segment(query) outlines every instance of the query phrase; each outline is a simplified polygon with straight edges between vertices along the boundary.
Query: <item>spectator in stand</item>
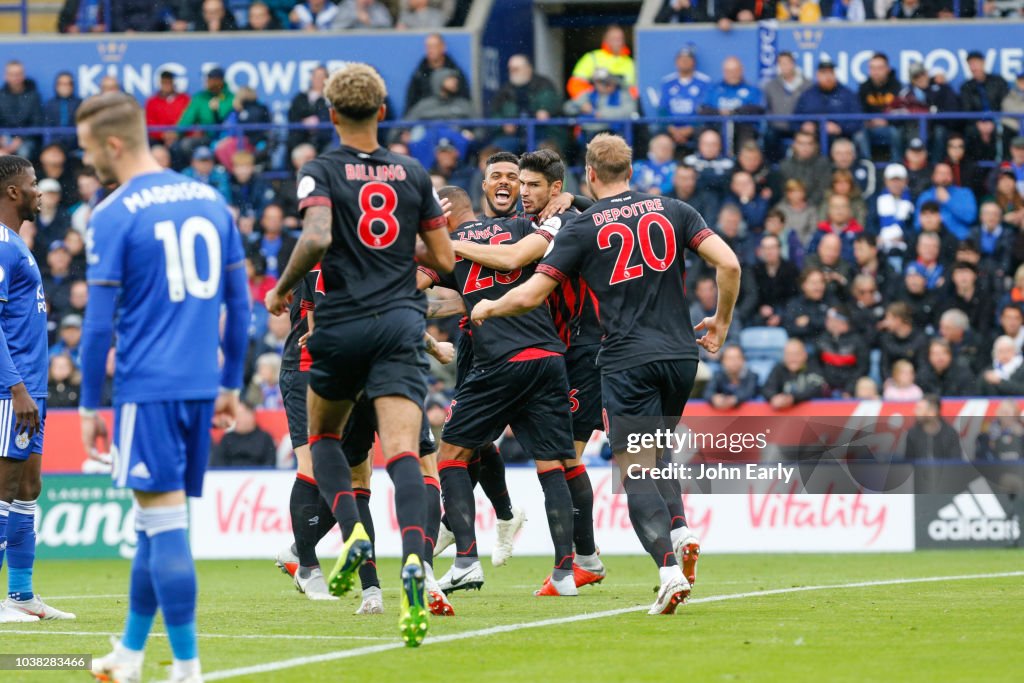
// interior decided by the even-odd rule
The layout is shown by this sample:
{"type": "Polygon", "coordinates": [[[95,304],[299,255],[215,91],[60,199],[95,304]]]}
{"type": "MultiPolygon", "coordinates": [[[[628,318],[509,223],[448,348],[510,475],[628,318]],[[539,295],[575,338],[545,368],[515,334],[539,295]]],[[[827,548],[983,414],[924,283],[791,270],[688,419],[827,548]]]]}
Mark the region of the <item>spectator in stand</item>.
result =
{"type": "Polygon", "coordinates": [[[947,163],[937,163],[932,171],[932,186],[923,192],[917,199],[918,216],[917,227],[921,228],[921,208],[927,202],[936,202],[939,206],[943,223],[958,241],[969,236],[971,228],[977,220],[977,204],[973,194],[969,189],[953,186],[953,172],[947,163]]]}
{"type": "Polygon", "coordinates": [[[273,468],[276,464],[276,449],[272,437],[258,426],[252,408],[244,401],[239,401],[234,429],[224,434],[219,442],[211,450],[209,466],[215,468],[273,468]]]}
{"type": "Polygon", "coordinates": [[[881,400],[881,396],[879,392],[877,383],[870,377],[860,377],[855,384],[855,392],[853,398],[859,401],[876,401],[881,400]]]}
{"type": "Polygon", "coordinates": [[[736,170],[746,172],[751,175],[756,187],[757,193],[761,198],[770,203],[774,202],[777,194],[781,196],[782,182],[781,175],[766,162],[762,151],[756,140],[747,140],[740,145],[737,157],[736,170]]]}
{"type": "Polygon", "coordinates": [[[792,155],[780,163],[779,170],[785,180],[796,179],[800,181],[805,189],[808,201],[815,206],[822,200],[824,191],[829,181],[831,170],[830,161],[819,154],[819,149],[816,134],[802,130],[794,134],[794,141],[792,147],[792,155]]]}
{"type": "Polygon", "coordinates": [[[976,332],[971,329],[969,319],[966,313],[957,309],[952,309],[944,312],[940,318],[938,328],[939,336],[950,344],[955,356],[964,359],[976,373],[981,371],[986,362],[984,348],[989,340],[982,340],[976,332]]]}
{"type": "MultiPolygon", "coordinates": [[[[623,86],[619,77],[600,67],[593,72],[594,86],[593,90],[583,92],[574,99],[566,103],[565,110],[568,115],[588,119],[620,120],[635,117],[638,113],[638,102],[628,89],[623,86]]],[[[587,141],[602,132],[626,133],[624,124],[613,123],[584,123],[580,126],[587,141]]]]}
{"type": "Polygon", "coordinates": [[[852,263],[854,259],[853,248],[853,242],[864,230],[863,226],[853,217],[849,199],[843,195],[835,194],[829,198],[825,220],[821,221],[818,226],[818,230],[811,243],[810,249],[815,252],[818,242],[826,235],[835,235],[841,239],[841,258],[848,263],[852,263]]]}
{"type": "Polygon", "coordinates": [[[445,184],[454,184],[464,188],[470,184],[470,179],[466,177],[467,171],[464,166],[460,164],[460,149],[447,138],[441,138],[435,146],[434,151],[434,162],[428,171],[432,175],[440,176],[445,179],[445,184]]]}
{"type": "Polygon", "coordinates": [[[594,74],[600,68],[613,76],[619,77],[622,87],[636,97],[636,68],[626,41],[625,31],[618,24],[606,28],[600,48],[586,53],[577,61],[567,85],[567,91],[570,98],[574,100],[594,88],[594,74]]]}
{"type": "Polygon", "coordinates": [[[818,268],[805,268],[800,277],[801,295],[789,301],[782,316],[782,323],[790,337],[811,342],[825,330],[825,318],[831,302],[826,299],[827,283],[824,273],[818,268]]]}
{"type": "Polygon", "coordinates": [[[291,323],[287,313],[275,316],[268,316],[267,325],[265,331],[260,331],[252,336],[249,349],[247,355],[245,373],[245,381],[247,385],[255,376],[257,359],[263,355],[282,356],[284,345],[291,330],[291,323]]]}
{"type": "MultiPolygon", "coordinates": [[[[998,170],[994,183],[995,187],[992,195],[986,198],[999,205],[1003,213],[1002,218],[1003,222],[1020,230],[1024,229],[1024,198],[1018,190],[1014,169],[1005,161],[998,170]]],[[[1018,235],[1017,241],[1018,245],[1021,239],[1018,235]]]]}
{"type": "MultiPolygon", "coordinates": [[[[791,52],[783,51],[778,54],[776,65],[777,75],[763,86],[767,113],[773,115],[792,115],[800,97],[811,85],[798,68],[791,52]]],[[[793,129],[788,121],[770,121],[767,126],[765,136],[765,152],[771,162],[778,162],[785,157],[785,141],[793,139],[793,129]]]]}
{"type": "Polygon", "coordinates": [[[330,124],[330,105],[324,96],[324,88],[328,75],[326,67],[318,66],[311,71],[309,88],[304,92],[299,93],[292,99],[288,112],[288,121],[292,124],[302,124],[303,128],[290,129],[288,135],[288,145],[291,150],[303,143],[311,143],[320,151],[324,150],[333,138],[334,132],[330,124]]]}
{"type": "Polygon", "coordinates": [[[215,164],[214,154],[210,148],[205,146],[199,146],[193,151],[191,165],[183,171],[184,175],[211,186],[219,192],[230,204],[231,200],[230,177],[225,169],[215,164]]]}
{"type": "Polygon", "coordinates": [[[963,452],[959,433],[941,417],[941,397],[934,394],[929,394],[922,397],[915,405],[915,422],[907,433],[903,458],[910,461],[963,460],[963,452]]]}
{"type": "Polygon", "coordinates": [[[847,199],[853,219],[862,227],[866,225],[867,205],[863,198],[860,187],[855,181],[852,174],[846,170],[834,170],[831,175],[831,187],[826,190],[823,200],[819,206],[819,216],[821,220],[828,220],[831,198],[839,196],[847,199]]]}
{"type": "MultiPolygon", "coordinates": [[[[177,90],[173,71],[165,70],[160,72],[158,91],[147,100],[145,105],[146,123],[148,127],[165,126],[174,126],[178,124],[190,102],[189,94],[177,90]]],[[[150,131],[150,141],[154,143],[160,141],[169,146],[174,145],[178,139],[177,130],[169,129],[162,131],[150,131]]]]}
{"type": "Polygon", "coordinates": [[[895,298],[906,303],[911,309],[915,326],[930,332],[934,329],[935,323],[941,306],[940,297],[941,289],[928,287],[928,270],[916,261],[907,265],[905,269],[902,289],[896,294],[895,298]]]}
{"type": "MultiPolygon", "coordinates": [[[[742,63],[739,58],[730,56],[724,60],[722,68],[723,78],[708,89],[703,106],[699,108],[699,113],[720,116],[747,115],[764,113],[763,97],[759,87],[746,83],[742,63]]],[[[738,148],[742,141],[759,136],[756,124],[736,123],[735,128],[734,144],[738,148]]]]}
{"type": "Polygon", "coordinates": [[[295,5],[289,16],[291,24],[299,30],[310,32],[315,31],[325,31],[332,30],[332,24],[338,13],[338,6],[331,0],[308,0],[295,5]]]}
{"type": "Polygon", "coordinates": [[[72,229],[66,232],[63,239],[65,245],[72,260],[69,268],[71,277],[73,282],[86,279],[86,274],[87,262],[85,250],[85,242],[83,234],[72,229]]]}
{"type": "Polygon", "coordinates": [[[69,210],[78,200],[78,193],[75,163],[69,159],[67,151],[60,144],[52,143],[44,147],[40,153],[37,177],[41,182],[45,179],[52,179],[57,181],[61,188],[61,206],[69,210]]]}
{"type": "Polygon", "coordinates": [[[686,202],[698,212],[707,222],[709,218],[717,215],[720,204],[719,198],[712,192],[706,189],[698,189],[698,172],[691,166],[682,164],[677,166],[676,170],[673,176],[672,190],[669,196],[686,202]]]}
{"type": "Polygon", "coordinates": [[[989,338],[995,326],[995,299],[993,293],[979,287],[977,270],[971,263],[957,263],[953,266],[950,276],[951,284],[943,305],[944,310],[957,309],[967,313],[971,329],[975,331],[982,337],[989,338]]]}
{"type": "Polygon", "coordinates": [[[918,19],[927,18],[922,6],[922,0],[896,0],[892,5],[888,11],[887,18],[891,20],[897,20],[918,19]]]}
{"type": "Polygon", "coordinates": [[[716,11],[715,16],[719,29],[723,31],[731,30],[733,23],[750,23],[758,21],[774,19],[777,15],[775,0],[721,0],[715,4],[716,11]]]}
{"type": "Polygon", "coordinates": [[[822,375],[834,398],[850,398],[854,393],[857,380],[868,373],[869,360],[864,339],[859,334],[852,331],[850,312],[844,305],[828,308],[825,321],[825,331],[814,341],[822,375]]]}
{"type": "Polygon", "coordinates": [[[912,309],[906,302],[898,301],[888,305],[882,323],[878,344],[881,351],[881,367],[886,378],[896,360],[905,359],[916,365],[923,360],[928,342],[928,338],[920,328],[915,327],[912,309]]]}
{"type": "Polygon", "coordinates": [[[247,12],[247,19],[244,30],[251,31],[269,31],[282,30],[283,27],[278,17],[270,8],[267,4],[259,0],[256,0],[249,5],[247,12]]]}
{"type": "Polygon", "coordinates": [[[813,0],[783,0],[777,3],[777,19],[781,21],[792,21],[802,23],[817,23],[821,21],[822,11],[817,1],[813,0]]]}
{"type": "Polygon", "coordinates": [[[981,374],[981,386],[994,388],[993,393],[997,395],[1005,395],[1007,386],[1020,381],[1014,377],[1021,374],[1024,363],[1024,357],[1013,339],[1007,336],[1000,336],[993,343],[991,353],[991,366],[981,374]]]}
{"type": "Polygon", "coordinates": [[[292,149],[289,155],[291,166],[291,175],[286,179],[278,182],[276,189],[279,201],[285,213],[284,223],[287,228],[294,229],[300,227],[297,193],[297,176],[302,167],[317,156],[317,150],[312,144],[302,143],[292,149]]]}
{"type": "Polygon", "coordinates": [[[816,234],[819,221],[817,215],[817,209],[808,202],[804,184],[798,179],[793,178],[786,181],[784,185],[784,198],[773,209],[782,213],[785,226],[788,236],[785,244],[789,257],[798,268],[802,266],[804,258],[816,234]]]}
{"type": "Polygon", "coordinates": [[[917,237],[915,245],[915,253],[916,259],[908,265],[915,267],[926,280],[927,289],[941,289],[945,284],[949,265],[941,260],[942,249],[942,238],[935,232],[922,232],[917,237]]]}
{"type": "Polygon", "coordinates": [[[468,99],[470,94],[466,77],[463,71],[447,53],[447,47],[443,37],[439,34],[434,33],[428,35],[425,40],[425,55],[416,68],[410,80],[405,101],[406,113],[405,118],[409,118],[408,113],[420,100],[435,95],[436,89],[433,84],[433,74],[440,69],[454,70],[458,74],[459,84],[457,93],[459,97],[468,99]]]}
{"type": "Polygon", "coordinates": [[[802,402],[827,396],[828,386],[816,361],[809,358],[804,342],[799,339],[790,339],[785,345],[783,352],[783,360],[773,368],[762,389],[762,394],[774,410],[784,410],[802,402]]]}
{"type": "Polygon", "coordinates": [[[284,231],[284,214],[281,206],[272,202],[265,207],[260,218],[260,234],[257,244],[267,263],[267,273],[272,276],[278,277],[290,258],[291,254],[297,243],[296,239],[284,231]]]}
{"type": "MultiPolygon", "coordinates": [[[[477,115],[474,105],[471,100],[459,94],[459,77],[456,71],[449,69],[440,69],[433,72],[435,90],[433,95],[419,100],[416,105],[407,111],[406,118],[413,120],[446,120],[472,118],[477,115]]],[[[396,131],[402,140],[408,142],[401,132],[396,131]]],[[[469,133],[464,131],[463,135],[468,137],[469,133]]]]}
{"type": "Polygon", "coordinates": [[[337,13],[331,24],[331,30],[366,29],[380,29],[391,28],[394,22],[390,12],[384,4],[376,0],[341,0],[338,5],[337,13]]]}
{"type": "Polygon", "coordinates": [[[107,24],[104,14],[104,3],[99,0],[66,0],[58,15],[57,30],[61,33],[98,33],[107,31],[107,24]]]}
{"type": "Polygon", "coordinates": [[[978,177],[976,166],[966,154],[966,144],[963,136],[958,133],[953,133],[947,138],[946,147],[946,153],[943,162],[950,167],[953,175],[953,185],[958,187],[967,188],[980,195],[985,179],[978,177]]]}
{"type": "Polygon", "coordinates": [[[43,285],[49,305],[49,311],[51,320],[68,308],[70,299],[70,288],[73,281],[71,269],[72,257],[64,242],[59,240],[51,243],[48,250],[46,263],[48,272],[42,276],[43,285]]]}
{"type": "MultiPolygon", "coordinates": [[[[816,83],[801,95],[796,104],[794,115],[814,115],[855,114],[860,112],[860,105],[855,93],[838,82],[832,60],[826,56],[818,62],[816,83]]],[[[852,138],[862,127],[862,122],[858,120],[844,120],[840,122],[825,120],[824,129],[830,139],[842,136],[852,138]]],[[[818,131],[818,122],[809,120],[801,123],[801,129],[816,135],[818,131]]]]}
{"type": "Polygon", "coordinates": [[[216,158],[229,172],[233,170],[231,165],[232,155],[239,150],[252,151],[260,163],[265,162],[268,158],[268,130],[243,130],[240,125],[271,124],[272,120],[269,108],[259,101],[257,91],[247,86],[242,86],[237,89],[230,114],[223,123],[223,136],[216,145],[215,152],[216,158]]]}
{"type": "Polygon", "coordinates": [[[1018,348],[1024,351],[1024,310],[1018,304],[1004,304],[1000,309],[999,326],[997,330],[997,334],[1009,336],[1014,340],[1018,348]]]}
{"type": "Polygon", "coordinates": [[[1015,400],[1006,399],[1000,402],[997,406],[994,418],[978,437],[974,460],[984,462],[1017,462],[1024,459],[1024,423],[1021,419],[1021,412],[1015,400]]]}
{"type": "MultiPolygon", "coordinates": [[[[65,208],[61,206],[61,187],[58,181],[51,178],[46,178],[38,182],[38,189],[41,195],[40,200],[40,209],[34,221],[37,229],[36,244],[40,246],[50,244],[56,240],[60,240],[70,229],[70,216],[65,208]]],[[[45,252],[41,253],[41,249],[37,248],[33,253],[37,261],[41,263],[45,262],[45,252]]]]}
{"type": "MultiPolygon", "coordinates": [[[[505,119],[532,118],[543,121],[557,115],[561,111],[562,103],[559,90],[551,80],[544,76],[536,73],[527,55],[517,54],[509,58],[508,67],[509,80],[498,92],[491,104],[492,116],[505,119]]],[[[526,140],[526,132],[524,128],[515,124],[505,124],[502,129],[501,139],[505,141],[503,148],[511,147],[515,151],[525,150],[526,140]]],[[[561,130],[554,128],[539,128],[538,133],[543,138],[551,138],[563,144],[567,138],[561,130]]]]}
{"type": "MultiPolygon", "coordinates": [[[[902,88],[899,81],[890,65],[887,55],[877,51],[868,62],[868,78],[858,88],[858,98],[861,109],[864,113],[883,114],[891,108],[902,88]]],[[[896,126],[891,125],[883,117],[866,121],[862,130],[857,133],[856,142],[862,157],[869,160],[873,158],[872,149],[874,145],[883,145],[888,148],[890,161],[898,161],[902,155],[902,144],[900,132],[896,126]]]]}
{"type": "Polygon", "coordinates": [[[699,191],[706,191],[712,193],[720,202],[727,190],[729,179],[735,165],[734,160],[722,154],[722,142],[721,137],[717,131],[712,129],[705,129],[699,136],[696,152],[685,157],[684,164],[696,170],[698,174],[697,187],[699,191]]]}
{"type": "Polygon", "coordinates": [[[237,24],[233,15],[225,7],[223,0],[203,0],[199,19],[195,22],[194,31],[201,32],[226,32],[238,30],[237,24]]]}
{"type": "Polygon", "coordinates": [[[74,314],[85,317],[84,316],[88,301],[88,283],[83,279],[74,281],[71,287],[69,299],[69,314],[74,314]]]}
{"type": "Polygon", "coordinates": [[[84,234],[87,228],[92,206],[98,201],[101,186],[94,172],[89,167],[77,172],[76,183],[78,201],[70,208],[72,228],[77,231],[84,234]]]}
{"type": "Polygon", "coordinates": [[[51,358],[58,355],[64,355],[70,358],[76,367],[80,367],[81,359],[82,316],[74,314],[68,314],[61,318],[57,342],[50,347],[49,354],[51,358]]]}
{"type": "Polygon", "coordinates": [[[920,231],[915,233],[910,241],[909,248],[910,255],[916,258],[921,258],[918,243],[923,235],[933,235],[938,239],[939,247],[938,262],[944,266],[949,267],[955,260],[957,242],[956,238],[951,234],[942,221],[939,205],[935,202],[927,202],[922,204],[918,213],[918,218],[920,225],[920,231]]]}
{"type": "Polygon", "coordinates": [[[912,228],[915,208],[907,182],[907,170],[902,164],[889,164],[884,171],[884,188],[876,197],[872,203],[868,227],[878,235],[878,247],[890,262],[901,264],[907,249],[907,236],[912,228]]]}
{"type": "Polygon", "coordinates": [[[886,260],[881,258],[877,245],[877,239],[873,234],[863,233],[854,239],[854,250],[855,274],[870,277],[877,285],[878,291],[883,293],[885,297],[890,298],[897,291],[899,283],[899,275],[886,260]]]}
{"type": "Polygon", "coordinates": [[[722,349],[720,369],[714,373],[704,390],[703,396],[714,409],[727,410],[733,409],[759,396],[757,375],[747,369],[742,348],[735,344],[728,344],[722,349]]]}
{"type": "MultiPolygon", "coordinates": [[[[656,110],[659,117],[679,117],[684,118],[694,116],[703,104],[711,84],[710,77],[696,69],[697,59],[695,46],[691,43],[681,48],[677,54],[675,63],[676,71],[662,79],[661,88],[656,110]]],[[[681,125],[667,125],[666,131],[677,145],[692,148],[693,138],[697,131],[697,127],[684,121],[680,121],[681,125]]]]}
{"type": "Polygon", "coordinates": [[[789,261],[782,258],[781,241],[776,235],[766,234],[761,238],[757,253],[757,262],[753,268],[753,279],[755,283],[756,309],[754,325],[776,327],[782,325],[782,315],[788,304],[799,292],[798,282],[800,275],[796,267],[789,261]]]}
{"type": "Polygon", "coordinates": [[[665,0],[655,19],[655,23],[670,23],[674,24],[685,23],[705,22],[710,20],[708,14],[705,0],[665,0]]]}
{"type": "Polygon", "coordinates": [[[1009,147],[1013,137],[1021,135],[1022,131],[1021,121],[1024,116],[1024,69],[1020,69],[1015,76],[1014,87],[1008,91],[1002,102],[1001,110],[1005,113],[1014,115],[1002,118],[1002,124],[1006,141],[1006,146],[1009,147]]]}
{"type": "MultiPolygon", "coordinates": [[[[5,67],[5,83],[0,92],[0,129],[9,128],[38,127],[43,124],[43,113],[41,99],[34,80],[26,78],[24,65],[16,60],[9,60],[5,67]]],[[[0,133],[0,155],[15,154],[28,158],[34,158],[40,147],[40,137],[33,135],[24,137],[0,133]]]]}
{"type": "MultiPolygon", "coordinates": [[[[746,231],[741,210],[736,204],[726,202],[719,209],[716,227],[721,236],[736,254],[743,266],[749,266],[753,264],[754,260],[753,246],[746,231]]],[[[697,266],[703,270],[704,266],[697,266]]]]}
{"type": "Polygon", "coordinates": [[[850,261],[843,258],[843,243],[840,237],[834,234],[825,234],[818,239],[815,250],[805,261],[805,268],[812,268],[821,270],[825,277],[827,285],[826,294],[826,299],[833,302],[847,300],[849,291],[849,284],[855,273],[853,265],[850,261]]]}
{"type": "Polygon", "coordinates": [[[675,160],[675,144],[670,136],[666,134],[660,134],[651,139],[646,160],[634,161],[631,182],[634,189],[640,192],[656,194],[667,194],[671,192],[675,172],[678,166],[675,160]]]}
{"type": "Polygon", "coordinates": [[[78,406],[80,391],[81,377],[72,360],[66,355],[50,356],[49,366],[47,408],[74,408],[78,406]]]}
{"type": "Polygon", "coordinates": [[[863,336],[868,348],[872,349],[877,348],[882,322],[885,316],[884,300],[874,279],[868,275],[861,274],[854,277],[851,289],[853,297],[853,303],[850,309],[850,314],[853,327],[863,336]]]}
{"type": "Polygon", "coordinates": [[[901,359],[893,364],[891,377],[884,382],[882,398],[887,401],[902,402],[918,401],[923,397],[924,393],[916,383],[916,375],[914,365],[908,361],[901,359]]]}
{"type": "Polygon", "coordinates": [[[244,401],[259,408],[271,410],[282,410],[283,404],[279,383],[279,378],[281,363],[281,356],[276,353],[264,353],[257,358],[255,373],[246,391],[244,401]]]}
{"type": "MultiPolygon", "coordinates": [[[[70,72],[64,71],[58,74],[55,80],[55,97],[45,104],[43,110],[43,125],[50,128],[58,128],[75,129],[75,114],[81,102],[80,98],[75,95],[75,80],[70,72]]],[[[48,135],[48,144],[58,144],[68,151],[77,149],[77,136],[73,133],[63,133],[52,137],[48,135]]]]}
{"type": "Polygon", "coordinates": [[[443,28],[446,22],[445,14],[440,9],[429,6],[428,0],[403,0],[403,8],[399,16],[396,28],[411,30],[435,30],[443,28]]]}
{"type": "MultiPolygon", "coordinates": [[[[893,114],[928,114],[932,112],[942,113],[960,111],[959,99],[954,91],[938,77],[931,77],[926,67],[920,61],[911,64],[908,70],[910,81],[900,92],[888,111],[893,114]]],[[[954,122],[946,120],[928,122],[928,135],[933,144],[932,153],[936,158],[940,158],[946,139],[954,122]]],[[[920,129],[919,122],[911,120],[900,124],[904,138],[917,136],[920,129]]]]}
{"type": "Polygon", "coordinates": [[[251,152],[241,151],[235,153],[232,158],[232,169],[230,187],[230,192],[233,204],[239,211],[241,215],[252,217],[260,215],[264,209],[274,198],[274,192],[268,183],[255,173],[255,157],[251,152]]]}
{"type": "Polygon", "coordinates": [[[914,138],[909,142],[906,150],[903,164],[907,171],[908,186],[910,190],[912,199],[916,202],[919,197],[929,186],[933,170],[929,162],[927,149],[923,141],[919,138],[914,138]]]}
{"type": "Polygon", "coordinates": [[[948,397],[968,396],[975,393],[976,381],[972,370],[963,359],[955,358],[948,342],[940,337],[929,341],[927,356],[922,364],[918,380],[918,384],[925,393],[933,393],[948,397]]]}
{"type": "Polygon", "coordinates": [[[756,186],[751,175],[745,171],[738,171],[733,174],[725,201],[735,205],[739,208],[748,231],[758,233],[762,232],[768,207],[768,202],[758,194],[756,186]]]}
{"type": "Polygon", "coordinates": [[[101,78],[100,83],[100,93],[120,92],[124,92],[123,88],[117,77],[111,74],[109,74],[101,78]]]}
{"type": "MultiPolygon", "coordinates": [[[[874,163],[867,159],[858,159],[856,149],[853,142],[845,138],[839,138],[834,140],[830,148],[830,157],[833,172],[840,171],[849,172],[857,186],[859,195],[863,197],[875,195],[877,182],[876,178],[877,174],[874,163]]],[[[858,220],[863,223],[863,217],[858,216],[858,220]]]]}
{"type": "Polygon", "coordinates": [[[1000,279],[1010,275],[1015,233],[1010,227],[1003,223],[1003,211],[997,203],[989,198],[982,202],[979,212],[979,226],[972,231],[972,240],[977,244],[986,269],[1000,279]]]}
{"type": "Polygon", "coordinates": [[[960,98],[963,110],[970,112],[997,112],[1001,111],[1003,101],[1009,92],[1008,83],[1000,76],[986,73],[984,55],[978,51],[970,51],[967,56],[967,66],[971,77],[962,84],[960,91],[960,98]]]}
{"type": "MultiPolygon", "coordinates": [[[[210,126],[222,124],[233,111],[234,95],[225,83],[225,71],[220,67],[214,67],[206,74],[206,87],[195,94],[190,100],[178,122],[178,128],[185,128],[197,125],[210,126]]],[[[207,130],[188,133],[190,140],[189,148],[207,144],[218,136],[216,132],[207,130]]]]}
{"type": "Polygon", "coordinates": [[[111,14],[109,23],[104,15],[105,5],[102,0],[66,0],[58,17],[58,31],[62,33],[92,33],[109,31],[116,32],[147,32],[160,31],[166,29],[166,5],[159,1],[155,3],[150,0],[113,0],[110,6],[111,14]]]}

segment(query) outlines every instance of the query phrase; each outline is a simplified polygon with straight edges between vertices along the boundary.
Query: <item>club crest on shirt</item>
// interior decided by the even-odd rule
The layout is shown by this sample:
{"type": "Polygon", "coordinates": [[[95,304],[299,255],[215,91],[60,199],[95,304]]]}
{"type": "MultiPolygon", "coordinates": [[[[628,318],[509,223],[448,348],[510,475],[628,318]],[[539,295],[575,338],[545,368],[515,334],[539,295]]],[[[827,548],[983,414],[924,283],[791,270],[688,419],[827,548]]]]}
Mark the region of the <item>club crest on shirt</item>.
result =
{"type": "Polygon", "coordinates": [[[16,437],[15,444],[18,449],[24,449],[28,447],[30,440],[28,434],[23,432],[16,437]]]}
{"type": "Polygon", "coordinates": [[[304,176],[299,182],[296,191],[297,198],[301,200],[310,195],[315,188],[315,180],[309,176],[304,176]]]}

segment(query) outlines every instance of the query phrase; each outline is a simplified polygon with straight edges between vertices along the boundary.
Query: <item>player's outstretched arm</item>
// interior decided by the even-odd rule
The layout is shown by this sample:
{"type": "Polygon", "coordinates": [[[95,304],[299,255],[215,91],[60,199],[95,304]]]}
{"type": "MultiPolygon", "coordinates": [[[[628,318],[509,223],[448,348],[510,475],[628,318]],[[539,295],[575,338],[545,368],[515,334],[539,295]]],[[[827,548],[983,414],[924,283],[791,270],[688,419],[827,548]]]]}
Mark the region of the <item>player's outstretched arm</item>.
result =
{"type": "Polygon", "coordinates": [[[229,428],[234,424],[237,402],[243,384],[244,366],[247,349],[248,324],[251,314],[250,307],[249,292],[244,262],[231,265],[226,271],[224,284],[225,290],[226,320],[221,344],[224,357],[220,383],[220,394],[215,404],[214,417],[214,426],[224,429],[229,428]]]}
{"type": "Polygon", "coordinates": [[[417,250],[417,262],[440,273],[449,273],[454,269],[455,256],[452,246],[452,241],[447,231],[443,229],[435,229],[420,233],[424,247],[417,250]]]}
{"type": "Polygon", "coordinates": [[[101,403],[101,397],[106,374],[106,364],[113,337],[113,321],[115,316],[118,287],[100,284],[89,284],[89,304],[86,309],[82,332],[81,347],[81,391],[79,405],[82,441],[87,454],[92,458],[98,458],[97,439],[106,439],[106,425],[96,412],[101,403]]]}
{"type": "Polygon", "coordinates": [[[717,352],[726,338],[738,296],[742,271],[735,253],[718,235],[712,235],[701,242],[697,249],[698,254],[711,266],[716,269],[716,279],[718,287],[718,298],[715,316],[706,318],[695,326],[695,331],[706,330],[706,334],[696,342],[711,353],[717,352]]]}
{"type": "Polygon", "coordinates": [[[433,298],[428,300],[426,318],[443,318],[466,313],[466,309],[465,304],[461,297],[457,296],[450,298],[433,298]]]}
{"type": "Polygon", "coordinates": [[[265,301],[267,310],[273,315],[278,315],[285,310],[293,296],[292,292],[301,279],[320,261],[332,243],[332,209],[328,206],[313,205],[304,210],[302,234],[277,285],[267,295],[265,301]]]}
{"type": "Polygon", "coordinates": [[[537,273],[524,283],[514,288],[497,300],[484,300],[475,305],[471,313],[471,318],[475,325],[481,325],[485,320],[495,317],[515,317],[528,312],[542,305],[558,284],[556,280],[543,274],[537,273]]]}
{"type": "Polygon", "coordinates": [[[483,266],[500,271],[508,271],[523,267],[542,258],[550,245],[550,239],[538,233],[533,233],[513,244],[501,244],[487,245],[479,244],[468,241],[458,241],[452,243],[455,254],[475,262],[483,266]]]}

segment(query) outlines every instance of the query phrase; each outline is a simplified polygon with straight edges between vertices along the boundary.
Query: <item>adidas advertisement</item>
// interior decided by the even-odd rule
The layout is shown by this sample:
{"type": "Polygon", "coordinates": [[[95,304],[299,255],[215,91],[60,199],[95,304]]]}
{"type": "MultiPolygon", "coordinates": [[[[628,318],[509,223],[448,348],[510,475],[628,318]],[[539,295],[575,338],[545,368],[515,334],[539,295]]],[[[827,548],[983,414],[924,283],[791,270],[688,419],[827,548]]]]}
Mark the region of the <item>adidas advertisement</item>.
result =
{"type": "Polygon", "coordinates": [[[966,489],[952,496],[944,495],[916,495],[916,548],[979,547],[1004,547],[1020,545],[1020,528],[1019,501],[1005,495],[996,495],[986,479],[979,477],[967,485],[966,489]]]}

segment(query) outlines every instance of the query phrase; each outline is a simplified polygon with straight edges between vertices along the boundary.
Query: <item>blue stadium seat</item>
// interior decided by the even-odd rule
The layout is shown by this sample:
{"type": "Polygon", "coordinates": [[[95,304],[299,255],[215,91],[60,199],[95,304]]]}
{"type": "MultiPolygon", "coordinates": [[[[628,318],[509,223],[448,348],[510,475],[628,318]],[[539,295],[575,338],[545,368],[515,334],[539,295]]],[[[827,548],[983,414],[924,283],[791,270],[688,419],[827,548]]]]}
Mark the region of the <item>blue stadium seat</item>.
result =
{"type": "Polygon", "coordinates": [[[752,372],[758,377],[759,385],[764,385],[777,362],[772,360],[761,358],[748,361],[747,366],[748,370],[752,372]]]}
{"type": "Polygon", "coordinates": [[[783,349],[788,339],[788,335],[784,329],[776,327],[748,327],[740,331],[739,342],[748,360],[767,360],[773,363],[782,360],[783,349]]]}

